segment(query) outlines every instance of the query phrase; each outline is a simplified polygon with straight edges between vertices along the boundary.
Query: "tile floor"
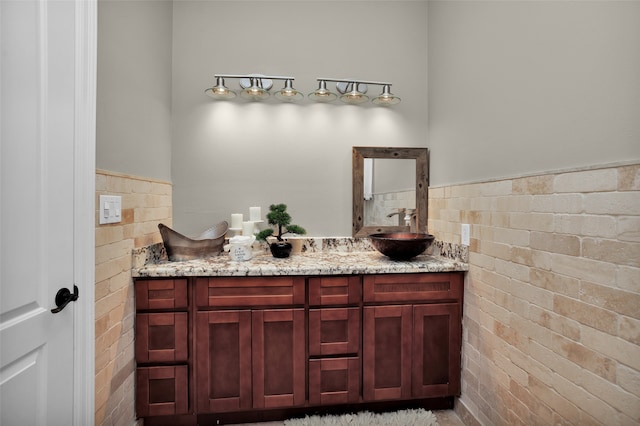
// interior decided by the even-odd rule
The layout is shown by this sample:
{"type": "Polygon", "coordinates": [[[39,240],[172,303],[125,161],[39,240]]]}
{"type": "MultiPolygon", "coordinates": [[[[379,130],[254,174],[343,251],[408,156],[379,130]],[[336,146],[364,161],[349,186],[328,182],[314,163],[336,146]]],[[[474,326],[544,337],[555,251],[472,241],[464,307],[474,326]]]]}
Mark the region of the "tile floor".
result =
{"type": "MultiPolygon", "coordinates": [[[[453,410],[442,410],[440,411],[433,411],[436,415],[438,422],[440,426],[464,426],[464,424],[459,418],[453,410]]],[[[277,421],[272,422],[254,423],[241,424],[237,426],[282,426],[284,422],[277,421]]]]}

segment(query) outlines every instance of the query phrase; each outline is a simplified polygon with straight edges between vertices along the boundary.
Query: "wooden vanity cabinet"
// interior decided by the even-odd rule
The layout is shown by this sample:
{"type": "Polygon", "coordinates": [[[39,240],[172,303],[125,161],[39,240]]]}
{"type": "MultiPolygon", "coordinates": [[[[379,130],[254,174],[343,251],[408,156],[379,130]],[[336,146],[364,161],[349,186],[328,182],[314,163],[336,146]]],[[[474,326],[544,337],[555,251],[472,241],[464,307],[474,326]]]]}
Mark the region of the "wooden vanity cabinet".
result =
{"type": "Polygon", "coordinates": [[[137,369],[136,374],[136,410],[139,417],[184,414],[189,413],[189,390],[188,373],[189,352],[188,313],[188,288],[186,279],[164,279],[160,280],[136,280],[136,316],[135,341],[137,369]]]}
{"type": "Polygon", "coordinates": [[[305,357],[306,350],[305,313],[305,277],[224,278],[197,278],[195,282],[196,316],[195,338],[196,344],[196,388],[198,413],[230,412],[239,410],[301,406],[305,403],[306,390],[305,357]]]}
{"type": "Polygon", "coordinates": [[[439,403],[460,394],[460,363],[463,272],[329,276],[208,277],[136,279],[136,413],[150,425],[176,425],[214,424],[219,419],[237,421],[252,416],[258,422],[267,414],[283,417],[331,406],[350,407],[380,401],[391,403],[439,403]]]}
{"type": "Polygon", "coordinates": [[[364,302],[363,313],[363,401],[372,401],[452,396],[460,394],[460,362],[463,273],[433,273],[429,274],[394,274],[365,276],[363,283],[364,302]]]}

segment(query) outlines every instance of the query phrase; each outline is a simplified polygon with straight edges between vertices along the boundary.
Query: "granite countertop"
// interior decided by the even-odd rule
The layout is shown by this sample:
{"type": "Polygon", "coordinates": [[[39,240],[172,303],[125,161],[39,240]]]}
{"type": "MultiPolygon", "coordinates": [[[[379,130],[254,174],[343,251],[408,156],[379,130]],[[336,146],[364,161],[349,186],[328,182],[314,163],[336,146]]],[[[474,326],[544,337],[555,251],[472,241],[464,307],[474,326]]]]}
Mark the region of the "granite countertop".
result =
{"type": "Polygon", "coordinates": [[[293,255],[284,259],[275,258],[269,254],[260,253],[249,261],[232,261],[227,253],[223,253],[218,256],[188,261],[176,262],[160,261],[156,263],[148,263],[132,270],[133,277],[172,277],[195,276],[253,276],[312,275],[337,275],[399,273],[468,271],[468,264],[462,261],[441,256],[421,255],[407,261],[394,261],[376,251],[321,251],[293,255]]]}

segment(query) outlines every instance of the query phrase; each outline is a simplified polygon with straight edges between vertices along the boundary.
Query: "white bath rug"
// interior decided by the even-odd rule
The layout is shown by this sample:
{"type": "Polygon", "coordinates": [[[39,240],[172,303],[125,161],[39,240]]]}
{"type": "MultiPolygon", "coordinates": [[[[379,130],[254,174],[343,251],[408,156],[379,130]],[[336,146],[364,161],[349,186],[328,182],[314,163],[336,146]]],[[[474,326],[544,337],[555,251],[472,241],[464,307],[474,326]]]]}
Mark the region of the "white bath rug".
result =
{"type": "Polygon", "coordinates": [[[384,413],[373,413],[366,411],[354,414],[315,416],[308,416],[298,419],[289,419],[284,422],[284,426],[438,426],[437,418],[432,412],[422,409],[410,409],[384,413]]]}

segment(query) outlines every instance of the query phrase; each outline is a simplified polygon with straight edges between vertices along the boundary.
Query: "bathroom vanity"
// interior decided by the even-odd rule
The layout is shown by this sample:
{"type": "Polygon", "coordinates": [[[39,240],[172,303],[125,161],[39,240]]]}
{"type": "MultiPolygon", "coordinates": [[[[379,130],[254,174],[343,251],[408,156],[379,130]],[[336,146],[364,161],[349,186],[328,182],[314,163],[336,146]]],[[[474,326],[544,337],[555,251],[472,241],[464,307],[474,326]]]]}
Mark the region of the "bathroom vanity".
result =
{"type": "Polygon", "coordinates": [[[395,404],[433,408],[449,408],[460,391],[460,363],[462,300],[465,263],[441,257],[419,256],[410,261],[393,261],[374,251],[356,252],[321,252],[276,259],[268,255],[260,255],[248,262],[231,262],[227,255],[194,261],[151,264],[134,270],[136,305],[137,416],[145,418],[145,425],[180,424],[210,424],[281,419],[315,413],[378,408],[395,404]]]}

